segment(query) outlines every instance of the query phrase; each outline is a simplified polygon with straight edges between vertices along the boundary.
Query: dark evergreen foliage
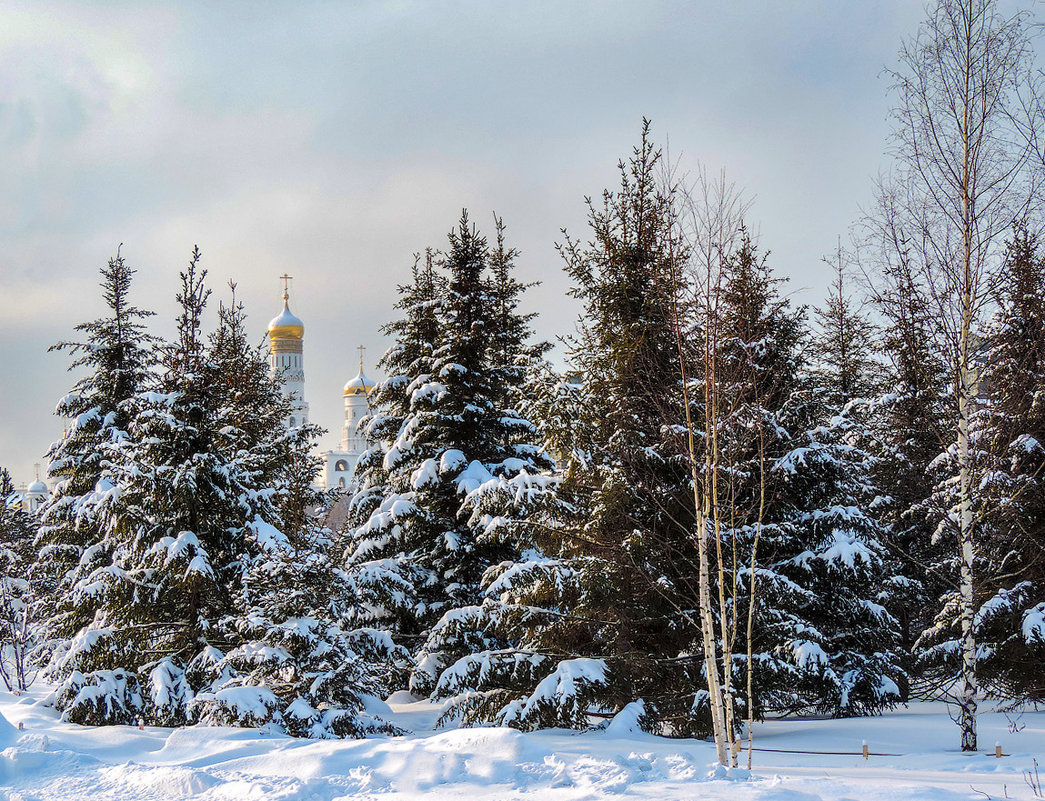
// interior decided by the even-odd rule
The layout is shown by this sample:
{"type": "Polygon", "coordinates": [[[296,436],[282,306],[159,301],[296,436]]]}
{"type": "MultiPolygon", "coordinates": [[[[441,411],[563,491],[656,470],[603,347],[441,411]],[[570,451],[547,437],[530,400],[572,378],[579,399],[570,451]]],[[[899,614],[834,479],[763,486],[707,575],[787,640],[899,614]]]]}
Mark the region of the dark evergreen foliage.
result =
{"type": "Polygon", "coordinates": [[[382,626],[415,654],[416,663],[409,686],[417,694],[441,693],[440,684],[444,671],[476,653],[505,648],[511,643],[492,634],[479,585],[489,567],[518,557],[518,521],[547,489],[550,460],[532,443],[534,427],[516,408],[526,366],[542,349],[528,345],[530,317],[517,312],[518,297],[526,287],[514,278],[514,251],[504,247],[502,224],[497,220],[498,246],[493,252],[465,214],[450,235],[448,252],[436,261],[431,252],[415,266],[412,284],[401,289],[402,320],[388,326],[398,340],[381,362],[391,376],[376,389],[375,413],[367,423],[367,432],[374,444],[361,461],[360,486],[351,504],[349,547],[345,579],[350,590],[348,608],[355,622],[382,626]]]}
{"type": "Polygon", "coordinates": [[[935,536],[938,519],[928,506],[936,481],[931,465],[953,436],[948,426],[947,408],[951,400],[948,373],[935,343],[938,337],[938,327],[925,303],[926,295],[906,257],[887,268],[875,303],[884,321],[881,343],[888,360],[885,392],[866,410],[874,443],[869,449],[875,457],[874,480],[881,493],[871,510],[885,527],[885,537],[891,555],[899,563],[904,582],[887,606],[899,623],[901,648],[911,654],[921,633],[932,621],[936,600],[947,586],[946,570],[940,567],[948,550],[935,536]]]}
{"type": "MultiPolygon", "coordinates": [[[[828,302],[830,320],[812,350],[819,359],[808,362],[805,310],[792,308],[763,257],[746,234],[727,266],[716,306],[716,365],[720,501],[729,511],[723,524],[726,549],[716,551],[717,560],[727,560],[727,575],[738,575],[737,587],[725,589],[739,609],[737,642],[746,641],[753,547],[756,603],[752,621],[754,714],[808,711],[836,714],[874,713],[901,699],[902,672],[893,653],[895,623],[882,605],[890,591],[890,569],[877,520],[866,511],[877,493],[871,475],[874,460],[862,447],[865,436],[851,409],[849,393],[870,384],[867,352],[858,340],[847,339],[852,313],[842,292],[828,302]]],[[[735,665],[735,676],[746,670],[746,656],[735,665]]]]}
{"type": "Polygon", "coordinates": [[[881,388],[884,377],[884,364],[875,357],[876,329],[865,315],[852,294],[841,251],[838,255],[837,272],[822,306],[815,308],[813,314],[816,331],[812,338],[809,356],[812,363],[813,377],[818,387],[826,392],[829,403],[839,412],[851,401],[873,398],[881,388]]]}
{"type": "Polygon", "coordinates": [[[392,729],[379,718],[378,695],[394,684],[376,667],[401,656],[380,635],[342,630],[333,619],[329,535],[312,518],[309,509],[324,500],[310,487],[318,464],[311,452],[320,430],[314,426],[287,427],[291,405],[269,370],[263,350],[249,344],[243,310],[235,299],[219,310],[219,325],[208,341],[201,326],[209,293],[197,249],[181,278],[177,339],[161,346],[157,373],[130,400],[126,435],[108,446],[106,487],[95,504],[104,550],[112,559],[89,574],[95,615],[53,659],[50,671],[60,681],[51,699],[69,721],[85,723],[128,723],[140,718],[164,726],[198,721],[253,726],[269,725],[312,737],[355,736],[392,729]]]}
{"type": "MultiPolygon", "coordinates": [[[[1045,260],[1036,235],[1021,223],[1010,240],[996,298],[998,309],[978,353],[981,408],[974,421],[973,451],[982,489],[977,510],[977,567],[975,632],[980,651],[977,669],[982,685],[993,693],[1010,700],[1040,702],[1045,696],[1040,666],[1045,663],[1045,493],[1043,482],[1045,429],[1045,260]]],[[[959,670],[957,590],[944,592],[939,612],[922,640],[924,662],[948,678],[959,670]]],[[[936,493],[946,503],[953,492],[953,482],[947,482],[936,493]]],[[[944,475],[953,457],[949,451],[938,460],[944,475]]],[[[942,522],[943,536],[951,534],[942,522]]]]}
{"type": "Polygon", "coordinates": [[[59,402],[54,413],[68,420],[62,438],[50,448],[48,473],[56,482],[54,492],[41,509],[38,539],[40,558],[33,571],[47,595],[48,612],[41,638],[57,643],[73,635],[93,618],[95,585],[88,578],[95,570],[108,564],[112,556],[102,544],[105,538],[97,519],[96,506],[104,496],[111,468],[109,452],[125,438],[132,412],[129,403],[146,384],[155,357],[145,321],[152,313],[132,305],[129,295],[134,272],[118,252],[101,271],[102,296],[110,313],[105,317],[75,326],[85,336],[82,342],[59,342],[49,350],[70,352],[74,356],[69,369],[87,372],[59,402]]]}
{"type": "Polygon", "coordinates": [[[476,660],[462,669],[485,675],[486,692],[465,713],[465,719],[492,719],[523,728],[591,725],[591,714],[612,714],[638,696],[685,726],[688,708],[678,714],[679,699],[693,698],[701,683],[699,657],[685,654],[694,640],[693,626],[678,608],[692,603],[689,493],[684,462],[672,451],[670,425],[681,420],[676,343],[667,305],[672,269],[679,269],[669,247],[669,199],[657,190],[658,155],[647,129],[629,164],[620,164],[621,187],[588,208],[593,240],[586,245],[569,239],[561,250],[585,312],[577,336],[570,341],[570,362],[580,381],[566,384],[545,371],[531,394],[531,408],[542,411],[545,442],[560,458],[565,475],[557,504],[536,509],[529,522],[531,548],[526,558],[491,569],[485,583],[487,597],[498,604],[501,628],[517,632],[517,647],[510,658],[476,660]]]}

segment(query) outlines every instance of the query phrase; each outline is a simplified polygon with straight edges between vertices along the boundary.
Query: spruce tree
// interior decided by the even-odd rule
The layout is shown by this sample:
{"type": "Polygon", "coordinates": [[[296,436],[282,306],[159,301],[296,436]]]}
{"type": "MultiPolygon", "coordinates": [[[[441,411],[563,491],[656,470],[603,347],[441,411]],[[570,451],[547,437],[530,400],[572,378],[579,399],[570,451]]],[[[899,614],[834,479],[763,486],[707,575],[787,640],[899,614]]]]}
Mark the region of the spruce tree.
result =
{"type": "Polygon", "coordinates": [[[531,495],[543,492],[545,483],[532,479],[551,465],[536,445],[524,441],[534,428],[506,403],[516,399],[529,320],[516,312],[517,297],[524,287],[513,278],[513,253],[502,245],[492,256],[486,241],[463,214],[438,265],[428,258],[400,299],[405,319],[390,326],[398,340],[383,361],[393,376],[378,389],[376,413],[367,428],[377,447],[367,456],[369,468],[352,503],[354,514],[346,576],[359,601],[415,654],[416,664],[409,683],[414,692],[425,696],[438,690],[444,670],[473,654],[503,647],[506,643],[488,635],[479,583],[490,566],[518,557],[516,526],[531,495]]]}
{"type": "Polygon", "coordinates": [[[774,468],[793,446],[806,400],[799,390],[801,363],[800,348],[806,333],[803,309],[793,309],[779,291],[781,280],[773,277],[766,255],[761,254],[742,225],[736,249],[724,257],[720,275],[707,300],[708,310],[697,321],[707,349],[701,374],[703,391],[692,413],[712,435],[702,446],[701,479],[713,494],[711,513],[715,544],[715,592],[720,599],[715,620],[722,631],[717,647],[725,654],[739,650],[729,641],[743,642],[752,657],[732,657],[737,664],[723,666],[745,676],[744,709],[751,718],[761,717],[767,709],[779,708],[781,692],[794,685],[807,666],[789,658],[795,651],[792,641],[801,624],[801,590],[774,566],[789,547],[789,532],[781,524],[780,501],[784,474],[774,468]]]}
{"type": "Polygon", "coordinates": [[[839,249],[835,276],[823,305],[812,310],[816,331],[811,342],[810,355],[819,386],[827,390],[829,399],[836,411],[843,409],[851,400],[871,398],[880,387],[883,372],[881,363],[873,357],[876,330],[858,306],[851,292],[845,263],[839,249]]]}
{"type": "Polygon", "coordinates": [[[186,722],[194,691],[188,673],[205,671],[221,648],[212,647],[216,621],[231,608],[227,588],[242,556],[242,526],[233,525],[229,514],[239,514],[233,476],[218,462],[213,444],[218,433],[208,403],[210,390],[202,318],[208,296],[197,249],[182,274],[176,340],[160,346],[159,375],[132,399],[127,438],[109,448],[114,491],[98,506],[105,545],[113,564],[96,569],[91,577],[102,603],[94,620],[77,635],[54,669],[63,680],[53,699],[70,721],[88,723],[127,723],[143,715],[167,725],[186,722]]]}
{"type": "Polygon", "coordinates": [[[383,327],[382,331],[395,340],[377,365],[388,376],[370,391],[371,413],[359,422],[369,442],[356,467],[356,489],[350,501],[346,532],[341,545],[348,568],[343,577],[347,593],[340,606],[347,623],[366,626],[377,626],[395,633],[397,639],[416,649],[421,630],[419,616],[425,611],[419,590],[436,579],[423,565],[410,557],[412,548],[402,538],[405,530],[397,523],[399,517],[413,515],[413,504],[401,495],[404,488],[401,464],[408,458],[407,443],[400,437],[411,414],[412,393],[430,379],[434,353],[441,339],[441,308],[445,291],[445,278],[436,268],[437,254],[429,248],[422,258],[416,255],[411,272],[411,283],[398,286],[399,298],[395,306],[403,316],[383,327]]]}
{"type": "MultiPolygon", "coordinates": [[[[572,610],[545,635],[548,643],[575,657],[605,659],[606,686],[598,688],[598,708],[612,712],[641,697],[652,714],[686,732],[694,699],[703,693],[700,658],[696,656],[694,621],[678,614],[680,607],[694,609],[692,520],[685,461],[679,457],[671,432],[682,420],[677,346],[669,296],[677,256],[671,246],[671,197],[657,186],[661,152],[654,147],[645,122],[641,141],[627,163],[620,163],[620,189],[604,192],[602,205],[588,207],[592,240],[586,247],[569,239],[562,249],[575,296],[585,304],[585,315],[570,354],[571,366],[581,373],[585,425],[579,428],[593,436],[577,449],[588,454],[585,466],[575,466],[564,496],[577,515],[555,531],[553,555],[565,559],[573,579],[564,586],[572,610]]],[[[525,707],[540,709],[531,699],[525,707]]]]}
{"type": "Polygon", "coordinates": [[[244,549],[244,520],[253,521],[255,509],[238,505],[264,503],[264,499],[243,497],[241,465],[226,464],[218,447],[225,437],[239,432],[223,432],[225,421],[219,419],[224,393],[214,390],[231,378],[219,379],[208,360],[207,343],[201,326],[210,291],[205,286],[206,270],[201,268],[198,248],[180,277],[182,287],[176,298],[180,308],[175,340],[162,346],[159,367],[161,372],[151,392],[138,395],[129,446],[124,451],[118,474],[121,495],[108,514],[110,532],[120,540],[120,567],[127,578],[122,580],[122,603],[108,611],[125,626],[131,641],[143,651],[177,654],[187,661],[208,644],[208,633],[229,607],[230,599],[225,591],[240,570],[244,549]]]}
{"type": "MultiPolygon", "coordinates": [[[[213,662],[211,673],[227,678],[196,694],[191,712],[204,721],[237,724],[275,723],[298,736],[321,737],[359,736],[393,729],[371,715],[376,695],[389,693],[389,682],[373,670],[369,656],[378,655],[376,663],[385,664],[390,657],[382,639],[342,630],[334,610],[335,586],[331,535],[312,514],[329,503],[327,495],[313,486],[320,465],[313,448],[322,430],[310,423],[288,428],[285,422],[292,409],[269,369],[263,350],[250,344],[242,306],[235,301],[234,286],[232,302],[219,308],[219,324],[208,346],[212,402],[224,440],[220,450],[250,456],[243,464],[270,498],[271,506],[247,525],[241,565],[233,589],[234,608],[217,623],[229,650],[213,662]],[[245,719],[243,697],[250,691],[259,702],[245,719]]],[[[240,498],[238,505],[251,504],[250,498],[240,498]]]]}
{"type": "MultiPolygon", "coordinates": [[[[977,671],[986,690],[1014,701],[1041,701],[1045,692],[1039,669],[1045,656],[1045,492],[1042,473],[1045,463],[1045,309],[1045,261],[1036,236],[1024,223],[1016,226],[1008,247],[996,298],[998,310],[983,339],[979,377],[981,407],[972,424],[973,453],[979,457],[975,463],[982,476],[982,499],[977,509],[976,600],[975,633],[981,652],[977,671]]],[[[939,613],[923,639],[925,661],[950,679],[959,669],[955,657],[961,622],[955,590],[944,593],[939,613]]],[[[939,494],[952,497],[951,483],[946,483],[939,494]]],[[[939,461],[945,465],[952,461],[946,453],[939,461]]]]}
{"type": "Polygon", "coordinates": [[[69,369],[87,371],[57,406],[55,413],[68,420],[62,438],[50,448],[48,473],[56,481],[54,491],[39,510],[40,528],[37,543],[41,557],[33,570],[47,596],[47,614],[42,636],[55,648],[90,621],[96,609],[96,585],[87,577],[111,561],[111,554],[102,544],[105,538],[97,520],[96,509],[111,485],[110,451],[127,436],[131,400],[149,382],[149,370],[154,361],[153,342],[143,322],[153,314],[132,305],[129,295],[134,272],[118,252],[101,271],[102,297],[109,312],[107,316],[75,326],[85,336],[82,341],[61,341],[49,350],[70,352],[74,357],[69,369]]]}
{"type": "MultiPolygon", "coordinates": [[[[489,252],[489,282],[491,291],[492,313],[489,355],[492,377],[500,392],[498,404],[508,409],[514,409],[527,402],[529,391],[523,387],[531,380],[535,370],[540,370],[543,357],[552,346],[546,342],[532,342],[532,322],[537,316],[537,312],[521,313],[518,308],[524,291],[538,284],[521,282],[516,278],[515,260],[520,253],[505,244],[505,227],[502,219],[495,216],[496,245],[489,252]]],[[[533,440],[534,424],[519,420],[519,430],[514,432],[525,441],[533,440]]]]}
{"type": "Polygon", "coordinates": [[[487,659],[460,666],[470,682],[485,674],[479,699],[463,711],[465,720],[489,720],[526,729],[550,726],[589,727],[593,715],[610,715],[641,696],[661,720],[669,719],[685,732],[692,703],[701,690],[701,658],[690,650],[695,638],[693,624],[679,614],[674,598],[682,596],[692,609],[692,594],[685,594],[693,560],[685,463],[674,453],[672,425],[681,421],[676,346],[667,300],[672,259],[669,244],[668,198],[656,187],[660,154],[649,140],[648,123],[629,163],[620,165],[621,187],[588,208],[593,240],[586,245],[568,238],[561,250],[577,296],[586,307],[580,328],[570,343],[570,367],[580,375],[577,383],[564,382],[543,370],[544,387],[531,390],[528,407],[543,412],[542,435],[561,461],[564,479],[553,502],[532,509],[528,525],[531,546],[522,559],[496,565],[484,582],[487,597],[513,645],[495,666],[487,659]]]}
{"type": "Polygon", "coordinates": [[[380,667],[396,654],[381,635],[343,631],[335,619],[329,536],[310,515],[322,498],[310,487],[318,465],[311,453],[320,430],[314,426],[287,427],[291,409],[260,348],[249,344],[242,307],[235,301],[219,310],[219,327],[208,340],[201,323],[209,294],[197,249],[181,278],[177,339],[162,346],[159,375],[132,399],[127,436],[109,449],[113,490],[97,507],[112,562],[91,574],[99,599],[98,612],[53,664],[60,683],[51,699],[69,721],[85,723],[126,723],[138,718],[164,726],[198,722],[253,726],[270,725],[309,737],[356,736],[390,728],[376,716],[376,695],[387,691],[390,682],[369,661],[377,653],[380,667]]]}
{"type": "MultiPolygon", "coordinates": [[[[845,394],[869,379],[850,368],[868,358],[848,341],[846,354],[834,352],[838,340],[831,330],[819,344],[820,362],[809,364],[806,354],[807,331],[804,308],[793,308],[780,291],[782,280],[773,276],[768,261],[742,229],[737,250],[727,258],[710,313],[701,322],[714,328],[707,341],[713,351],[714,369],[703,374],[712,385],[692,411],[696,418],[714,414],[712,450],[702,469],[718,472],[713,519],[721,634],[718,647],[733,659],[732,676],[744,677],[751,659],[750,691],[739,702],[752,717],[812,710],[834,714],[872,713],[900,699],[902,675],[891,652],[893,622],[883,606],[890,569],[876,519],[866,511],[876,494],[870,471],[874,461],[861,445],[862,426],[843,412],[845,394]],[[749,640],[750,655],[739,653],[743,641],[749,640]]],[[[835,303],[835,312],[848,311],[842,303],[835,303]]]]}
{"type": "Polygon", "coordinates": [[[803,380],[807,420],[796,446],[781,463],[788,476],[798,531],[808,550],[798,561],[802,569],[793,575],[811,594],[810,614],[824,637],[830,666],[825,669],[818,685],[816,708],[836,714],[876,713],[907,695],[907,675],[899,641],[899,624],[892,613],[905,605],[911,584],[901,561],[887,549],[888,532],[880,518],[881,489],[878,485],[877,437],[873,427],[875,396],[882,389],[883,365],[872,356],[876,330],[861,313],[847,289],[845,266],[839,251],[836,277],[823,307],[813,310],[817,325],[809,350],[811,359],[803,380]]]}
{"type": "Polygon", "coordinates": [[[869,410],[874,445],[870,449],[875,458],[874,479],[882,494],[874,503],[874,513],[885,527],[885,536],[890,553],[899,561],[901,573],[907,577],[903,587],[899,587],[888,609],[899,622],[901,648],[913,654],[917,639],[933,620],[937,600],[947,587],[946,548],[936,535],[937,517],[930,509],[935,483],[933,464],[946,443],[954,440],[947,422],[951,394],[947,372],[934,345],[938,335],[937,326],[925,301],[925,293],[905,253],[897,262],[888,266],[875,302],[884,322],[880,343],[887,360],[884,392],[878,395],[869,410]]]}

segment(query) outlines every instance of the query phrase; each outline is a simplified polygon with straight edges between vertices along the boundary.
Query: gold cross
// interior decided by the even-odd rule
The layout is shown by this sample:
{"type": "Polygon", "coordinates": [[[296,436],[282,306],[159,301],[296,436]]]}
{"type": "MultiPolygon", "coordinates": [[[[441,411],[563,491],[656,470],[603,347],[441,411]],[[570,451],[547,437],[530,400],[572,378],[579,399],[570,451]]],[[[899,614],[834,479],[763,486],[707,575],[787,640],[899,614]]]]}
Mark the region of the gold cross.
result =
{"type": "Polygon", "coordinates": [[[363,371],[363,367],[364,351],[366,350],[366,346],[361,345],[357,347],[360,355],[360,375],[363,371]]]}
{"type": "Polygon", "coordinates": [[[279,277],[284,281],[284,298],[285,300],[289,298],[289,282],[293,277],[289,275],[285,274],[279,277]]]}

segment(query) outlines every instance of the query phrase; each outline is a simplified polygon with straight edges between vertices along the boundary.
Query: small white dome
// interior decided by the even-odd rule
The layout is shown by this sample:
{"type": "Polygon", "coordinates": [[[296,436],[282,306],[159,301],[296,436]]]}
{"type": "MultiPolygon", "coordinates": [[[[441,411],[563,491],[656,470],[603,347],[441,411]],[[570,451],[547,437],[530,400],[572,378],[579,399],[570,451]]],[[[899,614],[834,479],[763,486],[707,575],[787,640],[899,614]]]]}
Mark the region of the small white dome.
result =
{"type": "Polygon", "coordinates": [[[30,484],[27,490],[27,494],[32,495],[34,494],[39,495],[47,495],[49,492],[48,486],[43,482],[38,480],[30,484]]]}
{"type": "Polygon", "coordinates": [[[369,393],[375,385],[375,382],[367,377],[360,371],[358,374],[347,382],[344,388],[344,395],[351,395],[369,393]]]}

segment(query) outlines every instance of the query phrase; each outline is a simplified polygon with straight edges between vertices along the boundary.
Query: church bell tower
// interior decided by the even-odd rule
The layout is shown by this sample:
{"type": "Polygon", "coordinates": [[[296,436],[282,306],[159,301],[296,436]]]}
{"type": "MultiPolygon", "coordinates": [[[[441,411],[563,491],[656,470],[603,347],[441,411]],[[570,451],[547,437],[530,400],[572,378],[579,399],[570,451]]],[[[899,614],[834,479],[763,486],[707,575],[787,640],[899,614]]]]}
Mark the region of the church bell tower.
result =
{"type": "Polygon", "coordinates": [[[268,328],[270,369],[274,375],[281,375],[283,392],[292,402],[289,424],[295,426],[307,423],[309,407],[304,398],[303,344],[304,330],[303,322],[289,310],[289,283],[291,276],[283,275],[284,288],[282,312],[270,322],[268,328]]]}

